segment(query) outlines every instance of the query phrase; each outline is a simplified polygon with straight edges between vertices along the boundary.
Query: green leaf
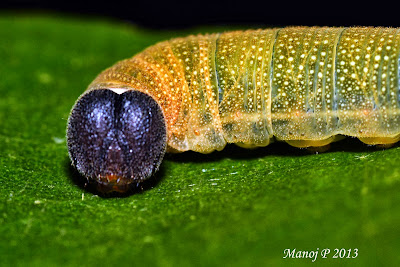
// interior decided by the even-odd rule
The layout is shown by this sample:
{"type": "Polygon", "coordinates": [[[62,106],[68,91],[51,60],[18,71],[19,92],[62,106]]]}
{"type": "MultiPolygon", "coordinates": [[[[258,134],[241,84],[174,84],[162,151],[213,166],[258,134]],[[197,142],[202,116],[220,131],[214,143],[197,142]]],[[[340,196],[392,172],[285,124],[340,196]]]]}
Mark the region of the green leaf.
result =
{"type": "Polygon", "coordinates": [[[329,153],[311,154],[305,150],[295,149],[284,143],[275,143],[265,148],[246,150],[230,145],[223,151],[205,155],[190,152],[176,155],[167,155],[158,174],[147,185],[147,189],[123,198],[102,198],[84,188],[78,180],[68,158],[65,140],[66,121],[70,110],[75,101],[97,74],[117,61],[131,56],[156,42],[176,36],[222,29],[206,28],[182,32],[156,32],[121,23],[100,20],[28,15],[20,16],[3,14],[0,20],[0,93],[0,266],[118,265],[201,266],[307,265],[311,264],[311,259],[283,259],[285,249],[313,251],[328,248],[332,251],[326,260],[319,256],[316,261],[321,264],[370,265],[390,266],[400,262],[399,252],[400,218],[400,151],[398,147],[382,150],[364,145],[355,139],[349,139],[333,144],[329,153]],[[354,259],[333,259],[334,248],[358,249],[358,257],[354,259]]]}

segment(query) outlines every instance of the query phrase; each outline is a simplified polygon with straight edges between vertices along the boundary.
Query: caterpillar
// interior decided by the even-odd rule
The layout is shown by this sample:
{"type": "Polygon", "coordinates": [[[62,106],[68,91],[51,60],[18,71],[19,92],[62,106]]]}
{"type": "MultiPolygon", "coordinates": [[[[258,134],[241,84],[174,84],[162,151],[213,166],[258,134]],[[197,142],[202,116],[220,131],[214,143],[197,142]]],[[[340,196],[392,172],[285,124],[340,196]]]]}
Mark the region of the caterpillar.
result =
{"type": "Polygon", "coordinates": [[[395,28],[352,27],[348,28],[314,27],[289,27],[280,28],[240,31],[192,36],[162,42],[148,48],[130,59],[122,60],[98,75],[76,102],[69,117],[67,129],[67,142],[70,159],[78,171],[90,181],[97,182],[99,190],[105,192],[111,191],[126,192],[132,184],[140,183],[152,175],[159,168],[165,152],[182,152],[190,150],[202,153],[209,153],[215,150],[222,150],[228,142],[247,148],[267,146],[272,140],[284,141],[295,147],[322,147],[345,136],[356,137],[368,145],[390,145],[400,140],[400,89],[399,85],[400,31],[395,28]]]}

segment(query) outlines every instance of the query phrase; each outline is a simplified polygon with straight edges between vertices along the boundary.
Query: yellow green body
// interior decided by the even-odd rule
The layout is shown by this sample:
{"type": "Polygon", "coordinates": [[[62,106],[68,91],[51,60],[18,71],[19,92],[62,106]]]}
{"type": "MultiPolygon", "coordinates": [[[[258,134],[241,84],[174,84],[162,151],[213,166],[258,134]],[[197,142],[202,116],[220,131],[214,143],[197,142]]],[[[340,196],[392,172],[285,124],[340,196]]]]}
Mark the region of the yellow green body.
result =
{"type": "Polygon", "coordinates": [[[152,96],[162,108],[166,120],[169,151],[185,151],[190,150],[205,153],[223,149],[226,143],[234,143],[246,147],[266,146],[275,138],[298,147],[323,146],[337,139],[337,135],[353,136],[368,144],[390,144],[398,141],[400,132],[399,75],[400,34],[397,28],[368,28],[288,27],[290,28],[239,31],[174,39],[156,44],[130,59],[123,60],[100,74],[89,87],[88,91],[103,88],[118,90],[139,90],[152,96]]]}

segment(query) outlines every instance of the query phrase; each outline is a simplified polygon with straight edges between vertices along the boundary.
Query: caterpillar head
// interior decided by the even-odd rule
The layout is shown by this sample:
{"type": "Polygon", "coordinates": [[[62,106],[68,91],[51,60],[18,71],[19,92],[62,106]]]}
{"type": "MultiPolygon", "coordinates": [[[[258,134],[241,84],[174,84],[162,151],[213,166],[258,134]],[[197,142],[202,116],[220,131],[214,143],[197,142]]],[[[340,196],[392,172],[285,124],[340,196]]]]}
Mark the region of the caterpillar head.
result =
{"type": "Polygon", "coordinates": [[[147,94],[137,91],[126,91],[120,94],[108,89],[100,89],[87,92],[77,100],[71,112],[68,123],[67,134],[67,143],[70,157],[77,170],[90,181],[96,181],[98,190],[104,192],[116,191],[121,192],[126,192],[132,184],[137,184],[148,178],[159,168],[166,149],[166,129],[164,116],[161,108],[155,100],[147,94]]]}

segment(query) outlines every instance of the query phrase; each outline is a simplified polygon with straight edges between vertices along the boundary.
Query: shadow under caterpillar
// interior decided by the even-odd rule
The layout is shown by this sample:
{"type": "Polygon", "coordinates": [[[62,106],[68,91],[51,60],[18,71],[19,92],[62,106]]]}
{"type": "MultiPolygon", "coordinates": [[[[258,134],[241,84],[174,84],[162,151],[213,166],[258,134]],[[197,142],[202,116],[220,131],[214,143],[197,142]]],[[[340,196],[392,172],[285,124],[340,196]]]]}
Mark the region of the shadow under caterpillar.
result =
{"type": "Polygon", "coordinates": [[[295,147],[309,147],[323,150],[330,143],[347,136],[357,137],[366,144],[390,146],[400,140],[400,105],[399,68],[400,38],[399,29],[363,27],[341,28],[317,27],[287,27],[289,28],[240,31],[178,38],[156,44],[133,57],[119,62],[101,73],[75,103],[68,121],[67,140],[70,158],[78,171],[90,181],[97,182],[101,191],[126,192],[131,184],[137,184],[148,178],[159,168],[165,152],[182,152],[190,150],[205,153],[223,149],[228,142],[247,148],[267,146],[272,140],[284,141],[295,147]]]}

